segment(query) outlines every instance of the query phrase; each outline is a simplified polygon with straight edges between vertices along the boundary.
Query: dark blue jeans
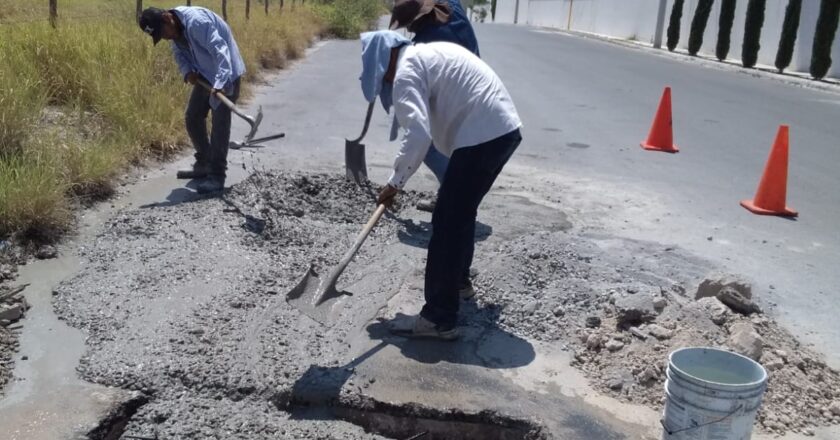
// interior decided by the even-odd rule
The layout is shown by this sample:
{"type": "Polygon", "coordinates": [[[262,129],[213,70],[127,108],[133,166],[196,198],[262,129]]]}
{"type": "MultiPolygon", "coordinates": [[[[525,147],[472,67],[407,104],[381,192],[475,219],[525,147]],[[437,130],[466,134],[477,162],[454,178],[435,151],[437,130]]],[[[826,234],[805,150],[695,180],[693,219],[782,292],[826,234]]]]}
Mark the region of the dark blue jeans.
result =
{"type": "Polygon", "coordinates": [[[437,204],[432,217],[432,236],[429,244],[425,277],[425,304],[420,315],[443,328],[455,327],[460,299],[458,290],[468,279],[470,266],[473,260],[475,227],[478,207],[501,171],[523,139],[518,129],[503,136],[479,145],[457,149],[451,156],[447,170],[438,194],[437,204]]]}
{"type": "MultiPolygon", "coordinates": [[[[222,103],[212,110],[212,127],[209,139],[208,140],[206,119],[211,110],[210,99],[210,92],[197,83],[193,88],[185,114],[186,129],[196,150],[195,157],[197,164],[209,166],[211,174],[225,176],[226,172],[231,126],[231,110],[222,103]]],[[[227,98],[235,103],[239,97],[240,85],[240,79],[236,79],[228,89],[227,98]]]]}

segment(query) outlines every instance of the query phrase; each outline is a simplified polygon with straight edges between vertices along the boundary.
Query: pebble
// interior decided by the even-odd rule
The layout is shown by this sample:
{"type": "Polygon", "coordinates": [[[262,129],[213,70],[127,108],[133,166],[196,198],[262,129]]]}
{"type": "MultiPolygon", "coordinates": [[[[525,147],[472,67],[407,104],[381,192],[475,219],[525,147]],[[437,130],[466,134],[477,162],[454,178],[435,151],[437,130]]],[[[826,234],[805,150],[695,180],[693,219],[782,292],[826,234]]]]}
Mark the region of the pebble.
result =
{"type": "Polygon", "coordinates": [[[600,327],[601,323],[601,318],[597,316],[588,316],[586,319],[585,324],[587,328],[595,328],[600,327]]]}
{"type": "Polygon", "coordinates": [[[565,309],[561,306],[557,306],[553,311],[554,316],[557,317],[561,317],[565,315],[565,309]]]}
{"type": "Polygon", "coordinates": [[[624,343],[615,340],[611,340],[606,343],[605,348],[610,352],[616,352],[620,350],[624,347],[624,343]]]}

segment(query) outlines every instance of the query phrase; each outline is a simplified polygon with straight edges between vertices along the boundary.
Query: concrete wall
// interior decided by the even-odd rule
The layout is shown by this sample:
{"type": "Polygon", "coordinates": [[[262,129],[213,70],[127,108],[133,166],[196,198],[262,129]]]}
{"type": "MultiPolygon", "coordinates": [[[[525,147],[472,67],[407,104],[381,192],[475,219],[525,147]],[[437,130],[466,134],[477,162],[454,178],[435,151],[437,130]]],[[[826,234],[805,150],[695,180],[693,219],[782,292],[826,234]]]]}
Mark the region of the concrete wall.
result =
{"type": "MultiPolygon", "coordinates": [[[[518,23],[530,25],[574,30],[651,43],[654,37],[659,0],[519,0],[518,23]]],[[[760,42],[759,64],[774,65],[786,7],[789,0],[767,0],[765,19],[760,42]]],[[[789,70],[808,72],[810,64],[811,51],[820,2],[816,0],[805,0],[803,4],[802,16],[793,59],[789,70]]],[[[734,25],[732,31],[729,59],[740,61],[746,13],[747,0],[738,0],[734,25]]],[[[701,54],[714,58],[719,26],[720,0],[716,0],[705,31],[701,54]]],[[[680,48],[686,49],[692,20],[699,0],[685,0],[681,29],[680,48]]],[[[516,0],[497,0],[497,10],[496,23],[514,23],[516,0]]],[[[840,77],[840,42],[835,42],[832,57],[835,61],[829,73],[831,77],[840,77]]],[[[668,0],[665,22],[666,30],[674,0],[668,0]]]]}

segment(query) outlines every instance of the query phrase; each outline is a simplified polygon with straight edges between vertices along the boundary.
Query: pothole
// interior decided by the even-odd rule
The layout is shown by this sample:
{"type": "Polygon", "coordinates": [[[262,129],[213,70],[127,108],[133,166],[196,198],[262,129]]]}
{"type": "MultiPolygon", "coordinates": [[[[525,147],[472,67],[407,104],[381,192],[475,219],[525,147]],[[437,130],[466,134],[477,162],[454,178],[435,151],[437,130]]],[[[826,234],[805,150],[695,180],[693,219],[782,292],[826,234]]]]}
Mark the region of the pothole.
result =
{"type": "Polygon", "coordinates": [[[398,440],[448,440],[452,439],[467,440],[545,440],[549,438],[540,425],[535,422],[502,415],[492,411],[484,411],[472,413],[455,409],[439,410],[415,404],[405,404],[399,405],[382,402],[367,397],[356,396],[327,404],[314,404],[294,399],[280,407],[294,418],[307,420],[314,419],[321,420],[338,419],[360,426],[368,432],[398,440]]]}

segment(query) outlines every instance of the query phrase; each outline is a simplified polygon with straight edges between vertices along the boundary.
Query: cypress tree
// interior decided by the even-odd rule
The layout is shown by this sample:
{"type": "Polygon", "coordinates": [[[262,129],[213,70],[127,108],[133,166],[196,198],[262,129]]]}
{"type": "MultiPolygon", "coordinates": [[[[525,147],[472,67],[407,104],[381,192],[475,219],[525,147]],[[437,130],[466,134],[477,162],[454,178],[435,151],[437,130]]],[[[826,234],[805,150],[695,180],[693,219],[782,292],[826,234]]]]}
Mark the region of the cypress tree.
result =
{"type": "Polygon", "coordinates": [[[802,4],[802,0],[789,0],[786,10],[775,65],[781,74],[791,63],[799,26],[802,4]]]}
{"type": "Polygon", "coordinates": [[[497,0],[492,0],[491,3],[491,15],[492,21],[495,21],[496,8],[497,4],[497,0]]]}
{"type": "Polygon", "coordinates": [[[675,0],[670,17],[669,25],[667,31],[667,46],[669,51],[674,51],[679,41],[681,21],[683,10],[684,0],[675,0]]]}
{"type": "Polygon", "coordinates": [[[749,0],[747,8],[745,27],[744,39],[742,47],[742,61],[744,67],[751,68],[756,65],[760,48],[760,40],[761,30],[763,26],[765,15],[766,0],[749,0]]]}
{"type": "Polygon", "coordinates": [[[693,18],[690,31],[688,49],[690,55],[695,56],[699,51],[702,46],[704,34],[714,1],[715,0],[700,0],[699,2],[693,18]]]}
{"type": "Polygon", "coordinates": [[[719,30],[716,48],[716,55],[719,60],[723,61],[727,58],[730,48],[731,36],[731,32],[734,22],[736,6],[736,0],[722,0],[719,21],[719,30]]]}
{"type": "Polygon", "coordinates": [[[831,54],[832,46],[838,25],[838,19],[840,16],[840,0],[822,0],[814,38],[810,71],[812,76],[816,79],[822,79],[827,73],[832,63],[831,54]]]}

